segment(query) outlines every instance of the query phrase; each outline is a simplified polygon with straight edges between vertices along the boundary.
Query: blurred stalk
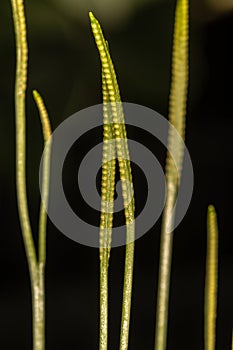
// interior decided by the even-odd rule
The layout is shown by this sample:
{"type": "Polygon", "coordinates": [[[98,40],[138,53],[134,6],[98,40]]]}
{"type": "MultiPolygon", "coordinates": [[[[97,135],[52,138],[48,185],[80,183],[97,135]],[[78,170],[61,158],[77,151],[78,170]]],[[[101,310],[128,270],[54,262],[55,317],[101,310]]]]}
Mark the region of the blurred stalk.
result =
{"type": "Polygon", "coordinates": [[[231,349],[233,350],[233,330],[232,333],[232,340],[231,349]]]}
{"type": "Polygon", "coordinates": [[[207,216],[207,247],[206,268],[205,291],[205,316],[204,314],[205,322],[205,350],[214,350],[216,345],[216,324],[217,302],[217,295],[218,273],[218,233],[217,218],[215,210],[213,206],[209,206],[207,216]]]}

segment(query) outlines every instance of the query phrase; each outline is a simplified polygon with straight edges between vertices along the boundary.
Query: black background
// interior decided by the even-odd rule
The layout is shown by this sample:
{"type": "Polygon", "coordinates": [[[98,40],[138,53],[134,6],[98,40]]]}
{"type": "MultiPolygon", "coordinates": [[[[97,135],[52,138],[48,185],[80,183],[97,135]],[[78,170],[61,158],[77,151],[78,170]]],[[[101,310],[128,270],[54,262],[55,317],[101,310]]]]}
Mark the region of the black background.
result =
{"type": "MultiPolygon", "coordinates": [[[[216,207],[219,224],[219,280],[217,338],[217,349],[229,350],[231,342],[233,296],[232,275],[232,125],[232,86],[233,76],[232,72],[233,52],[232,48],[233,14],[229,12],[220,13],[201,3],[193,1],[191,5],[190,80],[186,142],[194,165],[195,185],[192,201],[186,216],[175,232],[172,271],[168,339],[168,349],[203,349],[203,309],[206,239],[206,213],[208,204],[213,203],[216,207]]],[[[71,16],[50,0],[41,2],[34,0],[26,3],[29,49],[29,74],[27,104],[27,156],[28,194],[32,227],[36,233],[39,205],[38,170],[41,153],[43,148],[40,122],[31,94],[33,88],[38,89],[45,98],[54,130],[64,119],[78,110],[101,102],[101,87],[99,58],[90,29],[87,12],[71,16]]],[[[17,212],[15,182],[14,99],[15,51],[10,1],[0,3],[0,158],[1,162],[0,183],[1,206],[0,263],[0,349],[31,349],[31,313],[29,277],[17,212]]],[[[104,12],[90,3],[90,8],[102,22],[118,75],[123,101],[145,105],[167,117],[170,74],[174,1],[149,2],[134,9],[123,19],[109,20],[106,8],[104,12]]],[[[98,249],[82,246],[68,239],[49,222],[48,227],[48,252],[46,274],[46,312],[47,318],[46,333],[48,349],[98,349],[98,249]]],[[[129,349],[153,349],[159,249],[160,220],[148,233],[136,242],[134,285],[129,349]]],[[[110,282],[109,350],[118,349],[124,260],[124,247],[112,249],[110,269],[110,282]]],[[[64,180],[73,205],[78,208],[81,204],[74,188],[76,175],[72,168],[76,160],[73,149],[73,156],[64,175],[64,180]]],[[[141,142],[152,148],[163,165],[166,151],[147,135],[142,134],[141,142]]],[[[135,189],[140,207],[145,199],[146,184],[135,179],[135,189]]],[[[85,153],[91,148],[88,138],[80,146],[80,152],[85,153]]],[[[101,129],[96,138],[96,144],[101,138],[101,129]]],[[[129,130],[129,137],[135,132],[129,130]]]]}

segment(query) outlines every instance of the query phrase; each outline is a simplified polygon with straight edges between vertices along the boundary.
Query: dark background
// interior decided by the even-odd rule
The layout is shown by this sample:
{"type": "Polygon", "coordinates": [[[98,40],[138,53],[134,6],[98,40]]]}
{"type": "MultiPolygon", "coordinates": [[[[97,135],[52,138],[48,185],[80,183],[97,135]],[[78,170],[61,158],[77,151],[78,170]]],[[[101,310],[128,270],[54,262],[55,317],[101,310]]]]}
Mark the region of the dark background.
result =
{"type": "MultiPolygon", "coordinates": [[[[29,72],[27,107],[27,158],[28,192],[31,219],[34,232],[36,232],[39,206],[38,170],[41,153],[43,148],[40,121],[31,94],[33,88],[38,89],[45,98],[54,130],[64,119],[78,110],[101,102],[101,87],[99,58],[90,29],[87,11],[92,10],[100,20],[110,45],[119,80],[123,101],[136,103],[152,108],[167,117],[170,74],[174,1],[110,1],[105,4],[101,1],[42,1],[33,0],[26,2],[29,49],[29,72]]],[[[229,350],[231,342],[233,299],[232,270],[232,143],[232,84],[233,78],[232,69],[233,55],[232,44],[233,22],[232,2],[191,1],[190,83],[187,120],[187,143],[193,163],[195,176],[195,186],[192,201],[186,216],[176,231],[174,241],[168,338],[168,349],[203,349],[203,304],[206,242],[206,213],[208,204],[213,203],[216,207],[219,223],[219,280],[217,338],[217,349],[229,350]]],[[[0,129],[1,151],[0,194],[1,198],[0,291],[0,349],[31,349],[31,310],[29,277],[17,212],[15,184],[14,95],[15,53],[13,25],[9,0],[0,3],[0,129]]],[[[46,276],[47,348],[59,350],[70,349],[98,349],[98,249],[82,246],[68,239],[49,222],[48,227],[48,252],[46,276]]],[[[153,349],[159,249],[160,225],[159,221],[149,232],[136,242],[134,283],[130,337],[130,349],[153,349]]],[[[111,253],[110,276],[110,331],[109,335],[110,349],[118,349],[124,260],[124,248],[114,248],[111,253]]],[[[72,173],[73,157],[70,162],[64,181],[68,192],[72,193],[76,175],[72,173]]],[[[145,197],[146,186],[135,180],[135,189],[141,206],[145,197]]],[[[153,141],[143,133],[141,142],[153,148],[153,141]]],[[[90,148],[88,140],[80,145],[80,152],[86,153],[90,148]]],[[[165,150],[158,146],[158,157],[164,165],[165,150]]],[[[82,206],[73,190],[73,205],[82,206]]],[[[101,139],[100,129],[95,142],[101,139]]]]}

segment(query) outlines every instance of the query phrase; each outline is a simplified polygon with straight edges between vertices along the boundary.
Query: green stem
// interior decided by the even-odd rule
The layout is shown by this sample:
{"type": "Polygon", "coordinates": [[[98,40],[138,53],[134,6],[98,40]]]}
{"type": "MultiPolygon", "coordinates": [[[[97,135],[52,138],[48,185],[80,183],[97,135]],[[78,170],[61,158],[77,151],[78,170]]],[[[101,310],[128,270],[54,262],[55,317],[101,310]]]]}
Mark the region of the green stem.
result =
{"type": "Polygon", "coordinates": [[[42,191],[41,195],[43,199],[43,203],[41,200],[39,222],[39,238],[38,253],[39,257],[38,268],[38,280],[33,294],[34,316],[33,320],[34,326],[34,348],[37,350],[43,350],[45,347],[45,290],[44,281],[46,258],[46,254],[47,216],[46,207],[48,203],[49,193],[50,164],[51,142],[51,128],[49,119],[47,111],[44,103],[42,98],[38,92],[34,89],[33,95],[39,111],[41,122],[45,146],[44,151],[42,179],[42,191]]]}
{"type": "Polygon", "coordinates": [[[44,280],[44,265],[40,262],[37,271],[37,280],[33,283],[32,290],[32,296],[33,318],[33,349],[36,350],[44,350],[45,348],[45,303],[44,280]]]}
{"type": "Polygon", "coordinates": [[[213,206],[208,206],[207,223],[207,245],[206,268],[205,291],[205,349],[206,350],[214,350],[216,345],[216,324],[217,302],[217,294],[218,272],[218,233],[217,218],[215,210],[213,206]]]}
{"type": "MultiPolygon", "coordinates": [[[[133,274],[134,258],[134,242],[126,244],[125,261],[124,282],[123,293],[122,312],[121,327],[120,346],[120,350],[124,350],[128,349],[129,328],[130,324],[131,303],[132,293],[133,274]]],[[[134,235],[134,228],[128,229],[127,236],[129,238],[129,242],[134,235]]]]}
{"type": "Polygon", "coordinates": [[[52,135],[50,123],[47,111],[43,100],[39,93],[35,89],[33,92],[34,99],[38,108],[40,116],[43,134],[44,140],[44,147],[45,145],[44,152],[43,162],[42,185],[42,191],[41,195],[43,199],[43,202],[41,201],[39,221],[39,242],[38,246],[39,258],[39,263],[42,263],[45,267],[46,259],[46,233],[47,217],[46,206],[48,205],[49,191],[50,167],[51,140],[51,133],[52,135]]]}
{"type": "MultiPolygon", "coordinates": [[[[28,53],[27,40],[26,25],[24,9],[24,5],[22,0],[11,0],[16,38],[17,59],[16,70],[15,97],[16,133],[16,178],[17,196],[20,224],[29,268],[32,296],[33,332],[33,350],[44,350],[45,346],[44,334],[45,322],[44,299],[45,299],[44,280],[45,259],[46,253],[45,243],[46,231],[46,211],[41,207],[39,230],[39,263],[37,260],[37,256],[30,223],[27,199],[26,178],[26,123],[25,100],[27,81],[27,71],[28,53]]],[[[47,153],[43,177],[43,182],[44,194],[48,196],[49,177],[49,152],[47,153]]],[[[42,121],[43,130],[46,129],[46,121],[42,121]]],[[[42,112],[42,118],[44,113],[42,112]]]]}
{"type": "Polygon", "coordinates": [[[101,257],[100,264],[100,324],[99,345],[99,349],[102,350],[107,350],[108,344],[108,259],[108,254],[107,249],[103,248],[104,249],[102,259],[101,257]]]}
{"type": "MultiPolygon", "coordinates": [[[[155,342],[155,350],[165,350],[167,342],[167,333],[170,285],[170,280],[173,244],[173,232],[174,222],[171,222],[174,207],[179,186],[183,160],[183,146],[174,135],[174,131],[170,128],[168,139],[168,149],[176,152],[177,158],[177,168],[170,153],[168,151],[166,162],[166,170],[167,194],[163,217],[161,236],[158,289],[156,319],[155,342]],[[168,224],[170,229],[167,230],[168,224]]],[[[188,78],[188,24],[189,20],[188,7],[188,0],[177,0],[175,19],[173,47],[172,70],[172,76],[169,106],[169,120],[184,140],[185,135],[185,121],[187,94],[188,78]]]]}
{"type": "Polygon", "coordinates": [[[103,136],[103,150],[102,167],[101,206],[100,235],[100,324],[99,347],[100,350],[107,350],[108,344],[108,270],[110,254],[113,217],[114,201],[115,179],[115,170],[116,166],[115,153],[115,148],[113,142],[114,137],[110,111],[108,101],[109,97],[106,84],[105,72],[102,70],[103,100],[103,121],[104,127],[103,136]]]}
{"type": "Polygon", "coordinates": [[[172,258],[173,236],[173,232],[166,232],[166,225],[171,217],[174,204],[174,196],[170,195],[167,200],[164,210],[162,228],[160,251],[159,277],[158,282],[157,308],[156,313],[156,329],[155,350],[166,350],[166,344],[167,340],[166,338],[167,334],[168,314],[169,294],[170,284],[171,264],[172,258]]]}
{"type": "Polygon", "coordinates": [[[131,170],[130,161],[124,116],[115,70],[110,55],[108,45],[105,39],[100,25],[98,21],[91,12],[90,17],[92,29],[99,52],[103,70],[106,78],[106,86],[109,96],[109,106],[111,110],[111,121],[114,127],[114,135],[120,174],[125,213],[126,231],[126,246],[125,263],[124,284],[123,291],[122,314],[120,341],[120,350],[126,350],[128,347],[130,316],[132,289],[133,274],[134,252],[135,226],[134,225],[134,195],[131,170]]]}
{"type": "Polygon", "coordinates": [[[26,167],[26,156],[25,152],[26,146],[26,136],[25,125],[26,121],[25,112],[25,99],[27,76],[27,52],[26,25],[25,21],[23,1],[17,0],[11,0],[15,27],[16,40],[17,58],[15,93],[15,103],[16,125],[16,179],[17,195],[19,215],[22,232],[29,268],[32,283],[37,280],[37,261],[35,247],[33,239],[29,217],[27,200],[26,179],[25,169],[26,167]]]}

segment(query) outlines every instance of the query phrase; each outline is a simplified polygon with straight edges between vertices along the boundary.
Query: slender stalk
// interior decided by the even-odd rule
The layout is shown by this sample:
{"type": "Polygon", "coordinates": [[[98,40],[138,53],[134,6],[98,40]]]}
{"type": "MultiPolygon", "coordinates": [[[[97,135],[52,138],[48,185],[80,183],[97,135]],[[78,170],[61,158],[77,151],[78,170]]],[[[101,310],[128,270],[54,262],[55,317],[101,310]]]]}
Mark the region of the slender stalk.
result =
{"type": "MultiPolygon", "coordinates": [[[[165,350],[167,341],[167,330],[168,318],[169,298],[170,280],[173,240],[173,232],[167,229],[168,225],[173,228],[175,222],[171,222],[173,210],[179,186],[179,181],[181,173],[183,158],[183,146],[177,143],[177,138],[175,138],[171,128],[168,139],[169,149],[176,150],[179,159],[178,164],[178,169],[175,165],[170,153],[167,154],[166,167],[167,194],[162,223],[160,256],[158,289],[156,319],[155,344],[155,350],[165,350]]],[[[188,0],[177,0],[174,31],[172,70],[172,77],[169,110],[169,120],[180,134],[183,139],[185,135],[185,120],[187,93],[188,77],[188,23],[189,19],[188,10],[188,0]]]]}
{"type": "Polygon", "coordinates": [[[37,279],[37,273],[36,271],[37,261],[34,243],[31,228],[28,210],[26,183],[26,176],[25,172],[26,162],[25,150],[26,146],[25,115],[25,99],[27,76],[27,67],[28,53],[26,33],[26,25],[25,21],[23,1],[17,0],[11,0],[12,5],[15,28],[16,39],[17,59],[15,93],[15,103],[16,125],[16,173],[17,195],[19,215],[26,253],[28,261],[31,280],[33,281],[37,279]]]}
{"type": "MultiPolygon", "coordinates": [[[[32,296],[33,332],[33,350],[44,350],[45,346],[44,333],[45,323],[44,300],[45,295],[44,286],[45,248],[46,224],[46,212],[41,208],[39,230],[39,263],[37,260],[37,256],[30,223],[27,199],[26,178],[26,123],[25,100],[27,81],[27,71],[28,53],[27,40],[26,25],[23,0],[11,0],[13,15],[16,39],[17,58],[16,69],[15,98],[16,132],[16,180],[17,196],[20,224],[29,268],[32,296]]],[[[48,153],[42,181],[44,181],[44,192],[48,194],[48,187],[49,183],[48,179],[49,167],[49,155],[48,153]]],[[[45,110],[41,113],[43,129],[46,129],[45,124],[45,110]]],[[[39,102],[39,94],[36,98],[39,102]]],[[[42,99],[39,104],[42,106],[42,99]]]]}
{"type": "Polygon", "coordinates": [[[33,94],[36,104],[39,111],[42,128],[44,140],[45,150],[43,169],[42,180],[42,196],[44,203],[41,202],[40,210],[39,225],[39,243],[38,247],[39,257],[39,262],[43,266],[45,266],[46,260],[46,235],[47,215],[45,207],[48,203],[49,191],[49,169],[51,145],[50,146],[51,138],[50,140],[51,134],[51,128],[49,119],[47,111],[42,98],[38,92],[34,89],[33,94]]]}
{"type": "Polygon", "coordinates": [[[174,194],[168,197],[164,210],[162,228],[161,241],[159,270],[158,291],[157,301],[156,320],[156,331],[155,346],[155,350],[166,350],[167,334],[168,312],[169,295],[170,281],[170,276],[172,256],[173,238],[173,233],[166,233],[165,226],[166,228],[166,223],[169,219],[171,215],[174,204],[174,194]]]}
{"type": "Polygon", "coordinates": [[[106,86],[109,96],[109,105],[111,109],[111,115],[114,128],[114,134],[121,181],[122,185],[122,192],[124,203],[126,227],[126,245],[125,262],[124,283],[123,292],[122,315],[120,341],[120,350],[126,350],[128,347],[128,343],[130,318],[133,273],[134,251],[134,239],[135,235],[134,218],[134,195],[130,162],[126,131],[123,110],[121,102],[120,93],[113,64],[109,52],[108,46],[105,40],[99,23],[92,13],[90,13],[90,17],[92,29],[99,52],[103,70],[106,80],[106,86]]]}
{"type": "Polygon", "coordinates": [[[33,94],[34,98],[39,111],[43,134],[44,139],[45,151],[43,167],[42,180],[42,192],[41,194],[44,202],[41,201],[40,209],[39,222],[39,233],[38,256],[37,274],[38,278],[36,286],[32,289],[34,290],[33,297],[33,302],[35,309],[34,326],[34,334],[35,350],[40,349],[41,350],[45,348],[45,292],[44,281],[46,258],[46,236],[47,216],[46,207],[48,203],[49,191],[49,184],[51,141],[51,128],[49,119],[47,111],[44,103],[42,98],[38,92],[34,89],[33,94]]]}
{"type": "Polygon", "coordinates": [[[215,210],[213,206],[208,206],[207,223],[207,245],[206,268],[205,291],[205,350],[214,350],[216,341],[216,324],[217,302],[217,294],[218,272],[218,231],[217,218],[215,210]]]}
{"type": "Polygon", "coordinates": [[[127,243],[126,247],[125,258],[124,282],[123,295],[122,310],[121,327],[120,344],[119,349],[124,350],[128,349],[129,336],[130,316],[131,308],[132,290],[133,276],[134,254],[134,242],[130,242],[134,235],[134,229],[133,224],[127,231],[127,236],[130,243],[127,243]]]}
{"type": "Polygon", "coordinates": [[[113,142],[114,136],[114,132],[111,119],[111,113],[108,102],[109,101],[109,97],[106,85],[106,79],[104,71],[102,70],[103,100],[103,114],[104,118],[103,145],[102,173],[101,208],[100,233],[100,324],[99,347],[102,350],[107,350],[108,342],[108,269],[110,253],[113,217],[115,180],[115,170],[116,166],[115,153],[115,148],[113,142]]]}
{"type": "Polygon", "coordinates": [[[100,317],[99,342],[99,349],[102,350],[107,350],[108,346],[108,258],[106,257],[107,249],[103,247],[103,255],[100,261],[100,317]]]}
{"type": "Polygon", "coordinates": [[[39,263],[37,270],[37,278],[35,282],[33,282],[32,287],[32,297],[33,319],[33,349],[36,350],[44,350],[45,348],[45,302],[44,279],[44,268],[43,264],[39,263]]]}

